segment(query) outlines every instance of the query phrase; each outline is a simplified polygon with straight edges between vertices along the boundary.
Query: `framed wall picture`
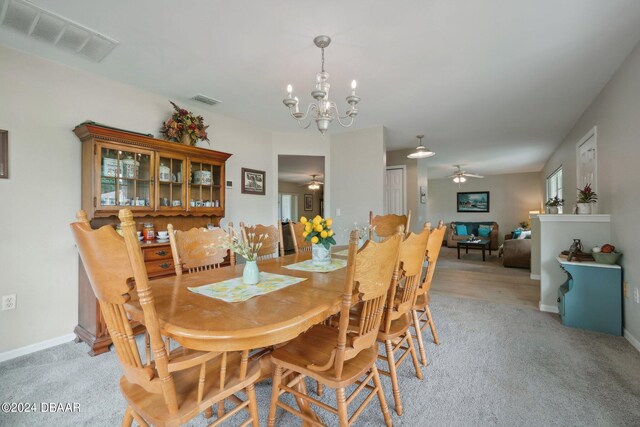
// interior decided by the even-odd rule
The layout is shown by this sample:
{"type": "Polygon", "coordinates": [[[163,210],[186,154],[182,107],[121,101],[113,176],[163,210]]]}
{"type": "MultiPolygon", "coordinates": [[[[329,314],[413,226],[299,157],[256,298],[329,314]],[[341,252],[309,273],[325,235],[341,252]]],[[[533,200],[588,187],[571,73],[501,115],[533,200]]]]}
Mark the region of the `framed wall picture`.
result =
{"type": "Polygon", "coordinates": [[[312,211],[313,209],[313,195],[311,194],[304,194],[304,211],[312,211]]]}
{"type": "Polygon", "coordinates": [[[0,130],[0,178],[8,178],[8,131],[4,130],[0,130]]]}
{"type": "Polygon", "coordinates": [[[472,213],[476,212],[481,213],[485,213],[489,212],[490,206],[490,192],[457,192],[457,212],[467,212],[472,213]]]}
{"type": "Polygon", "coordinates": [[[246,168],[241,169],[242,176],[241,193],[246,194],[265,195],[266,182],[265,178],[266,172],[264,171],[255,170],[246,168]]]}

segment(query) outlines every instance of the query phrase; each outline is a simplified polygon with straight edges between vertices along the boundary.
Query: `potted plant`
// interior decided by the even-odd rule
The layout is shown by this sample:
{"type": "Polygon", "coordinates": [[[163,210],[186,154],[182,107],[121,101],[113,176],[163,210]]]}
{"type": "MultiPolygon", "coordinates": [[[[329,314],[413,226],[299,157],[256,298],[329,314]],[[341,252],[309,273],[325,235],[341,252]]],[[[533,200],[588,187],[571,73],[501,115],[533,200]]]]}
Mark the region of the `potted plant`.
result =
{"type": "Polygon", "coordinates": [[[558,214],[558,208],[559,206],[563,206],[564,202],[564,199],[560,199],[557,195],[552,198],[549,198],[547,202],[545,204],[548,208],[548,213],[551,214],[558,214]]]}
{"type": "Polygon", "coordinates": [[[203,140],[209,142],[207,131],[208,125],[204,126],[203,116],[195,116],[193,113],[181,108],[174,103],[170,101],[175,111],[170,118],[165,121],[161,129],[161,133],[169,140],[179,142],[188,145],[195,145],[198,140],[203,140]]]}
{"type": "Polygon", "coordinates": [[[259,271],[257,264],[257,256],[267,237],[265,234],[257,235],[254,233],[247,233],[247,241],[238,238],[239,233],[235,232],[230,234],[229,238],[222,239],[217,247],[227,249],[243,257],[246,261],[243,273],[243,283],[247,285],[255,285],[260,282],[259,271]]]}
{"type": "Polygon", "coordinates": [[[303,233],[305,240],[312,243],[312,263],[318,265],[325,265],[331,263],[331,245],[335,245],[334,232],[331,228],[332,224],[332,219],[330,218],[325,219],[318,215],[310,221],[304,216],[300,218],[300,222],[305,225],[305,230],[303,233]]]}
{"type": "Polygon", "coordinates": [[[597,195],[591,188],[590,184],[586,184],[582,189],[578,188],[578,196],[576,212],[578,214],[591,214],[592,209],[591,204],[597,202],[597,195]]]}

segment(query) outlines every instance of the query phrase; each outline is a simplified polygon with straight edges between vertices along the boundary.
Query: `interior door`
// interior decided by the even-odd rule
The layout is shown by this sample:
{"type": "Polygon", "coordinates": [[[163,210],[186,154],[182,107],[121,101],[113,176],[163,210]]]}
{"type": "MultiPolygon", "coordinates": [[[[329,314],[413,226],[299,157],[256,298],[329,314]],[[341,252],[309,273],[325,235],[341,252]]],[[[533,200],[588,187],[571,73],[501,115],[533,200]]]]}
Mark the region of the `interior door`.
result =
{"type": "Polygon", "coordinates": [[[405,215],[405,196],[404,169],[400,168],[389,168],[386,170],[385,183],[385,204],[386,214],[405,215]]]}
{"type": "Polygon", "coordinates": [[[577,180],[578,188],[583,188],[585,185],[590,184],[594,192],[597,192],[597,154],[596,137],[594,132],[583,142],[577,146],[577,180]]]}

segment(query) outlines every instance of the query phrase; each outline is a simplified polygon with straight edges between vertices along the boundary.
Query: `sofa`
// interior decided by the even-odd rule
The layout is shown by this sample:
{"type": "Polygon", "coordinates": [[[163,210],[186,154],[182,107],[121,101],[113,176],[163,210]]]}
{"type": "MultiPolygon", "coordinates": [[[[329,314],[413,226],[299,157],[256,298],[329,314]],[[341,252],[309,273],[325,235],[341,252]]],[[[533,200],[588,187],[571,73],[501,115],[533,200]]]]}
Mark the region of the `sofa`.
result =
{"type": "Polygon", "coordinates": [[[513,238],[513,234],[505,235],[505,240],[503,246],[503,267],[530,268],[531,260],[531,242],[530,235],[526,238],[513,238]]]}
{"type": "Polygon", "coordinates": [[[483,225],[492,227],[489,237],[491,250],[497,250],[499,246],[499,225],[495,222],[476,222],[460,221],[458,222],[451,222],[448,227],[446,236],[447,246],[451,248],[456,248],[458,241],[467,240],[470,234],[472,234],[477,237],[486,239],[488,237],[479,237],[479,226],[483,225]],[[457,235],[456,225],[466,225],[467,231],[467,235],[457,235]]]}

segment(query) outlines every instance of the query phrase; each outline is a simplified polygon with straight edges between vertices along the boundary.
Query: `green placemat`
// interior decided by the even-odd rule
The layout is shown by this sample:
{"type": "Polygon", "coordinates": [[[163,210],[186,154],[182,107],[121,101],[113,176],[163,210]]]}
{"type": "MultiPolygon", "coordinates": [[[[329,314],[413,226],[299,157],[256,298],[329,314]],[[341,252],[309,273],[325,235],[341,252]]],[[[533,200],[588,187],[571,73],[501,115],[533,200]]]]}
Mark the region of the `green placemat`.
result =
{"type": "Polygon", "coordinates": [[[189,291],[205,296],[222,300],[226,302],[239,302],[247,300],[255,296],[266,294],[306,280],[306,278],[301,278],[264,272],[260,272],[260,282],[255,285],[244,285],[242,277],[238,277],[220,282],[210,284],[197,287],[188,287],[189,291]]]}
{"type": "Polygon", "coordinates": [[[347,265],[347,261],[340,259],[332,259],[329,264],[321,265],[317,265],[313,264],[312,260],[308,260],[285,266],[285,268],[295,270],[299,270],[313,272],[328,272],[336,270],[343,268],[347,265]]]}

